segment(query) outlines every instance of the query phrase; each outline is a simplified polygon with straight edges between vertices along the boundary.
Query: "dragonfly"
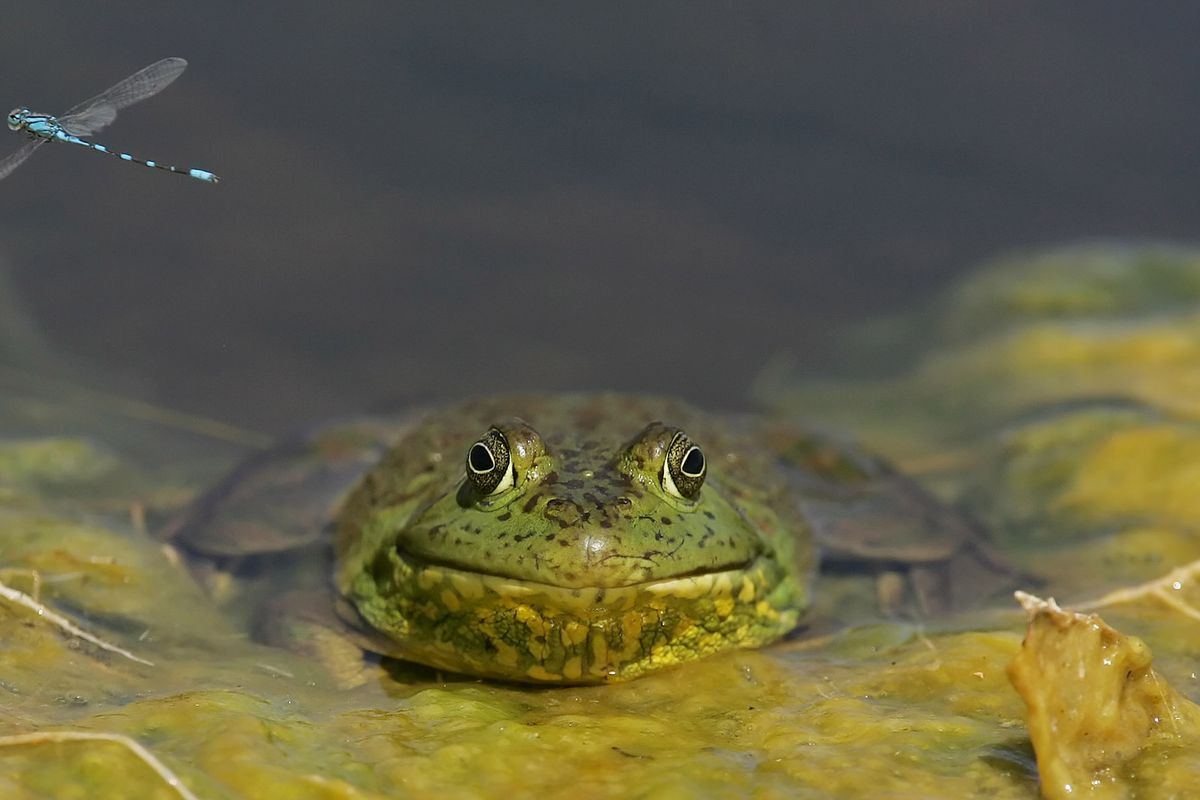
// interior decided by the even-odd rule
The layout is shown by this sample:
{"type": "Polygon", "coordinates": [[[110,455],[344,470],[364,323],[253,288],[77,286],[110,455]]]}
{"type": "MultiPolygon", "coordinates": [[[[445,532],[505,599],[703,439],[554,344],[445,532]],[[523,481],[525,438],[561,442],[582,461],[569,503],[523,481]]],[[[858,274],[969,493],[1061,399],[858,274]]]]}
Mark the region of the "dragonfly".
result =
{"type": "Polygon", "coordinates": [[[218,176],[206,170],[194,168],[183,168],[137,158],[129,154],[112,150],[84,138],[99,132],[114,121],[119,110],[153,96],[162,91],[180,76],[187,66],[187,60],[173,57],[161,60],[142,69],[95,96],[78,104],[59,116],[35,112],[25,107],[18,107],[7,114],[7,124],[10,130],[26,133],[31,140],[0,162],[0,179],[5,178],[21,165],[40,147],[48,142],[60,142],[79,145],[128,161],[182,175],[213,184],[219,181],[218,176]]]}

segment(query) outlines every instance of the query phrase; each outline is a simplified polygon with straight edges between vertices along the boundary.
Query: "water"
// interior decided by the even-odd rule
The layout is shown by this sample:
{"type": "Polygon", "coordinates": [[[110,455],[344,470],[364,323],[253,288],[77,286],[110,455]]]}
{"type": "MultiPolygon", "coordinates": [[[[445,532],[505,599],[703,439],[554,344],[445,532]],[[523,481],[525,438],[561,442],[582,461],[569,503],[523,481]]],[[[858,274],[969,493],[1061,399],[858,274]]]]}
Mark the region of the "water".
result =
{"type": "MultiPolygon", "coordinates": [[[[1131,17],[1117,4],[966,6],[954,3],[706,8],[610,4],[592,11],[483,3],[421,9],[373,3],[260,2],[235,14],[135,1],[116,11],[48,0],[7,19],[0,63],[6,107],[33,100],[52,110],[169,52],[190,59],[187,81],[123,115],[121,145],[136,153],[182,153],[222,171],[221,187],[197,187],[64,148],[5,179],[0,197],[0,251],[26,304],[4,314],[0,402],[7,443],[0,485],[0,564],[5,582],[30,593],[37,571],[46,601],[157,664],[155,669],[90,650],[11,604],[0,604],[5,732],[73,726],[127,734],[147,744],[205,798],[278,790],[442,796],[474,779],[499,792],[608,795],[877,790],[889,779],[920,794],[1033,797],[1036,780],[1019,701],[1002,670],[1018,650],[1022,624],[1015,613],[941,633],[890,622],[810,645],[805,639],[616,687],[541,692],[397,671],[351,694],[330,691],[301,659],[249,644],[236,621],[217,613],[154,544],[134,533],[143,511],[165,513],[212,480],[244,444],[168,440],[161,411],[191,411],[273,433],[339,412],[470,393],[552,388],[653,390],[684,394],[707,408],[742,402],[764,364],[794,364],[762,382],[778,404],[854,430],[945,493],[970,501],[1014,559],[1055,577],[1054,592],[1078,600],[1200,562],[1195,536],[1196,323],[1156,290],[1151,304],[1122,306],[1130,285],[1100,281],[1045,304],[1106,301],[1114,315],[1086,321],[1100,341],[1061,330],[990,339],[993,306],[957,301],[965,319],[918,315],[896,328],[879,321],[917,307],[987,255],[1078,238],[1197,240],[1198,100],[1191,14],[1155,5],[1131,17]],[[813,385],[797,377],[848,367],[845,327],[865,321],[914,352],[937,346],[928,373],[895,358],[884,383],[813,385]],[[1064,380],[1071,357],[1091,354],[1103,369],[1064,380]]],[[[0,753],[0,794],[59,791],[64,778],[119,793],[162,783],[119,749],[62,744],[0,753]]],[[[1105,612],[1117,626],[1146,637],[1167,682],[1194,697],[1194,622],[1150,599],[1105,612]]],[[[1130,768],[1149,796],[1165,776],[1193,786],[1195,773],[1165,749],[1130,768]]],[[[1000,281],[1009,301],[1031,295],[1000,281]]]]}
{"type": "MultiPolygon", "coordinates": [[[[129,737],[147,747],[200,798],[232,798],[276,794],[362,798],[472,796],[807,796],[1035,797],[1038,791],[1031,731],[1040,750],[1050,743],[1076,782],[1100,781],[1130,795],[1184,796],[1199,772],[1200,719],[1193,634],[1200,607],[1200,549],[1195,464],[1200,463],[1200,314],[1200,250],[1109,245],[1061,249],[995,263],[954,288],[950,302],[919,310],[894,329],[922,354],[921,366],[875,380],[812,383],[778,368],[759,388],[777,409],[837,423],[885,452],[910,474],[963,504],[1025,575],[1025,587],[1097,610],[1128,639],[1085,618],[1072,633],[1046,619],[1032,645],[1022,643],[1025,619],[1015,604],[919,622],[879,618],[869,577],[822,575],[810,628],[773,646],[707,658],[623,684],[589,687],[525,687],[477,681],[393,661],[367,662],[367,681],[338,691],[310,658],[252,643],[244,625],[251,611],[238,586],[213,581],[227,609],[202,594],[178,559],[139,529],[169,516],[216,476],[240,447],[139,417],[109,397],[47,385],[44,369],[0,372],[0,556],[3,717],[0,737],[50,731],[129,737]],[[9,599],[14,591],[32,594],[141,661],[89,644],[9,599]],[[1041,698],[1031,718],[1020,696],[1041,698]]],[[[72,785],[92,797],[175,796],[166,783],[115,742],[0,739],[0,788],[6,796],[57,796],[72,785]]]]}
{"type": "Polygon", "coordinates": [[[707,406],[735,403],[770,356],[788,352],[813,371],[840,366],[838,323],[905,309],[987,254],[1026,244],[1101,235],[1195,238],[1196,118],[1196,52],[1181,10],[1143,8],[1134,23],[1113,6],[968,8],[952,3],[813,8],[782,4],[677,10],[622,3],[588,11],[478,3],[415,9],[378,4],[266,3],[229,15],[137,1],[112,10],[51,2],[24,5],[0,56],[4,98],[55,109],[165,53],[178,53],[192,62],[185,82],[123,115],[119,144],[135,153],[178,153],[219,169],[225,182],[212,192],[71,151],[40,157],[6,180],[0,196],[0,246],[53,342],[117,386],[159,403],[274,431],[376,403],[528,388],[617,388],[682,393],[707,406]]]}

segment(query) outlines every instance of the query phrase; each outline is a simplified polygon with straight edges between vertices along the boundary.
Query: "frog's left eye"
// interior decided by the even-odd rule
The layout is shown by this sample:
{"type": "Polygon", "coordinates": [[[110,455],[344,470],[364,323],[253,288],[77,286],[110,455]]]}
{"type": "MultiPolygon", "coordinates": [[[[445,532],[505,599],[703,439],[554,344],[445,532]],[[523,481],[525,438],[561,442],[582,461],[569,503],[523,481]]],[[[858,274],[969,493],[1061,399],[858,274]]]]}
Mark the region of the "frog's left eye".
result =
{"type": "Polygon", "coordinates": [[[510,454],[509,442],[501,431],[493,427],[479,440],[470,447],[466,460],[466,478],[482,496],[500,494],[514,485],[514,470],[510,454]]]}
{"type": "Polygon", "coordinates": [[[697,496],[706,476],[707,464],[704,454],[700,447],[693,443],[687,435],[680,431],[676,433],[669,444],[663,466],[662,479],[662,487],[667,493],[683,499],[692,500],[697,496]]]}

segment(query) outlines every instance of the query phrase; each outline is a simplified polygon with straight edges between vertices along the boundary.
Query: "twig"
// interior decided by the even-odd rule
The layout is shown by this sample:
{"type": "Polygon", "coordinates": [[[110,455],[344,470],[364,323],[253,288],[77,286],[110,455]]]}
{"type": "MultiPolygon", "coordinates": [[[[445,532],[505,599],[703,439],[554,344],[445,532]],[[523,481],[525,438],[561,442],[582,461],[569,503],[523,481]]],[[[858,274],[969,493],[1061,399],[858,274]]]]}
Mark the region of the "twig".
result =
{"type": "Polygon", "coordinates": [[[1131,587],[1120,588],[1093,600],[1071,605],[1075,608],[1089,610],[1117,604],[1133,602],[1148,597],[1152,597],[1189,618],[1200,621],[1200,611],[1182,599],[1177,593],[1183,590],[1186,584],[1195,580],[1200,576],[1200,559],[1175,569],[1159,578],[1131,587]]]}
{"type": "Polygon", "coordinates": [[[69,620],[23,592],[12,588],[0,581],[0,596],[16,604],[33,611],[40,617],[57,626],[69,634],[82,639],[104,650],[118,654],[138,663],[154,667],[154,662],[143,659],[120,647],[109,643],[83,630],[69,620]]]}
{"type": "MultiPolygon", "coordinates": [[[[30,578],[31,591],[29,596],[36,602],[40,596],[42,581],[41,575],[39,571],[31,568],[13,567],[0,568],[0,576],[21,575],[30,578]]],[[[0,577],[0,585],[3,585],[4,578],[0,577]]]]}
{"type": "Polygon", "coordinates": [[[35,733],[0,736],[0,747],[6,747],[77,741],[107,741],[119,744],[128,748],[170,786],[185,800],[200,800],[182,782],[180,778],[147,749],[130,737],[120,734],[103,732],[57,731],[46,731],[35,733]]]}

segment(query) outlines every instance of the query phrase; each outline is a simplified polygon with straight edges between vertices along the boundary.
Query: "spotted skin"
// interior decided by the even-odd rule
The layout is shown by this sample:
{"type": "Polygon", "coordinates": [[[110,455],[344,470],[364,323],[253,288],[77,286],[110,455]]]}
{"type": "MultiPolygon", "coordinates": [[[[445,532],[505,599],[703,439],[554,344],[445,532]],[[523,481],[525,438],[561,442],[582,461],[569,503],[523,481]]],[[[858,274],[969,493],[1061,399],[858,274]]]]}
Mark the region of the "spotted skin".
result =
{"type": "MultiPolygon", "coordinates": [[[[926,526],[935,545],[916,553],[920,568],[934,570],[965,549],[955,517],[914,486],[881,469],[877,492],[869,459],[842,501],[833,501],[826,475],[785,458],[815,449],[779,428],[707,415],[676,399],[602,394],[497,398],[472,402],[387,425],[348,426],[340,437],[332,425],[309,439],[321,465],[317,507],[335,509],[331,538],[320,538],[315,513],[300,514],[289,532],[278,516],[263,514],[261,497],[302,508],[305,493],[295,447],[276,465],[269,453],[203,498],[169,535],[190,552],[215,557],[285,550],[287,540],[314,552],[315,564],[331,564],[333,593],[324,577],[312,586],[334,601],[321,626],[339,628],[365,649],[459,673],[508,680],[575,684],[620,681],[733,648],[762,646],[794,630],[810,607],[810,587],[817,560],[816,528],[804,498],[821,500],[822,528],[883,540],[891,531],[926,526]],[[872,527],[856,533],[854,508],[863,508],[872,527]],[[379,459],[377,442],[394,442],[379,459]],[[703,451],[684,459],[693,444],[703,451]]],[[[901,571],[903,559],[885,546],[845,553],[901,571]]],[[[267,599],[280,597],[280,589],[267,588],[267,599]]],[[[852,450],[832,442],[835,453],[852,450]]]]}
{"type": "Polygon", "coordinates": [[[454,671],[511,679],[581,682],[617,680],[728,648],[761,645],[793,629],[807,604],[807,588],[814,557],[806,523],[781,480],[764,479],[757,445],[731,436],[708,417],[677,401],[602,395],[481,401],[427,417],[414,433],[399,442],[350,497],[338,521],[336,584],[366,623],[395,642],[393,654],[454,671]],[[497,498],[479,497],[463,479],[462,456],[491,425],[505,433],[513,449],[516,485],[497,498]],[[663,458],[676,427],[703,444],[710,461],[720,461],[694,501],[669,495],[662,487],[663,458]]]}

